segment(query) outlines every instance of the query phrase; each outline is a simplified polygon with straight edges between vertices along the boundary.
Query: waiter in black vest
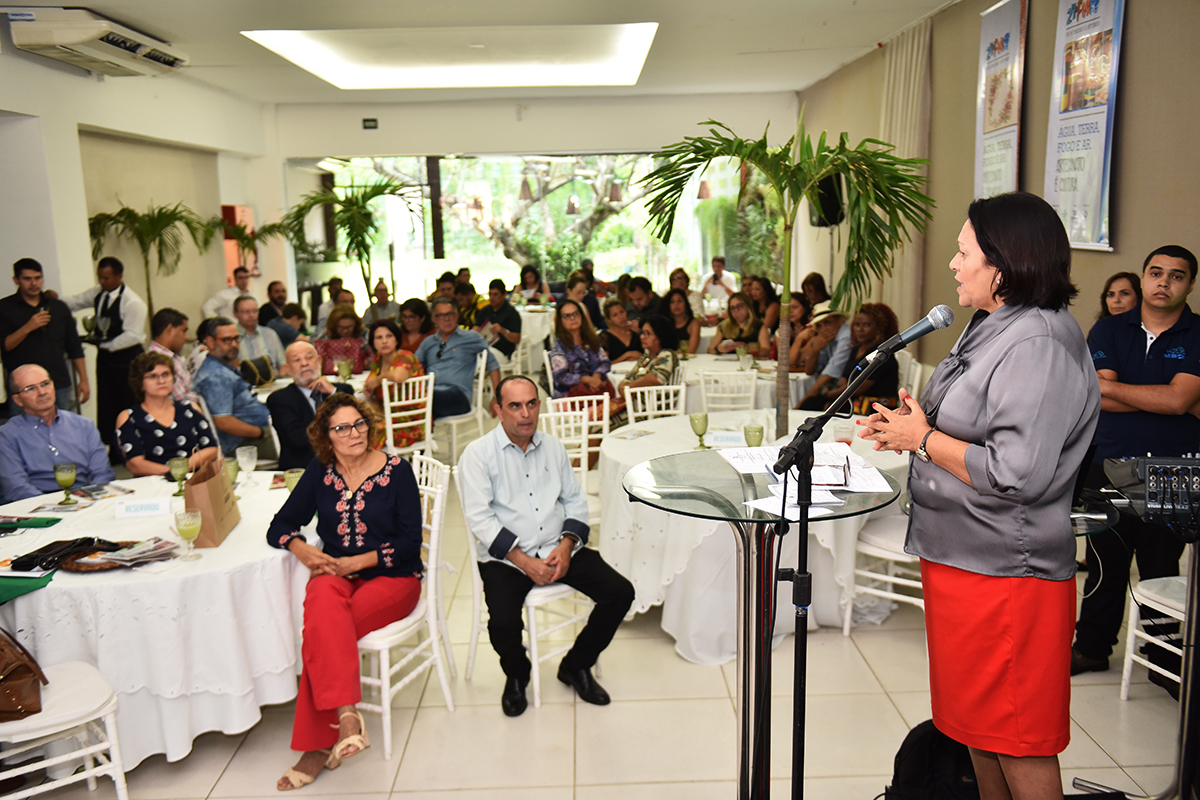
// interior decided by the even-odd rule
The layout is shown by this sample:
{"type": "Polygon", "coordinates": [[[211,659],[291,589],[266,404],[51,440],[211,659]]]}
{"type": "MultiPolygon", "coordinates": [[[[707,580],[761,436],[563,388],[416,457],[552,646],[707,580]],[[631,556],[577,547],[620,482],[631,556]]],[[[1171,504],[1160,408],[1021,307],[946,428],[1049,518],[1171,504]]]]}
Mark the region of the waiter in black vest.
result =
{"type": "MultiPolygon", "coordinates": [[[[91,306],[95,313],[98,351],[96,366],[97,410],[97,425],[102,440],[109,445],[114,438],[115,422],[119,412],[137,404],[129,383],[129,367],[134,358],[143,352],[146,335],[147,304],[123,282],[124,265],[116,257],[104,257],[97,264],[97,285],[79,294],[62,299],[72,311],[91,306]],[[108,319],[107,330],[103,329],[101,319],[108,319]]],[[[110,447],[110,458],[115,464],[120,461],[120,455],[110,447]]]]}

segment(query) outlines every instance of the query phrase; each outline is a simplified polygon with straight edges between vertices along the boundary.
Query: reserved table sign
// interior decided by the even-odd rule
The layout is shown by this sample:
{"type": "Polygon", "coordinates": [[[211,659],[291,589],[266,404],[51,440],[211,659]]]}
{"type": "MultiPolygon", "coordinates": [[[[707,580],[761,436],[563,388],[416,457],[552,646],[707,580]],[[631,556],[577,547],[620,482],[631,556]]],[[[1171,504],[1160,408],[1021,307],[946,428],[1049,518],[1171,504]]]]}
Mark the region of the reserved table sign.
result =
{"type": "Polygon", "coordinates": [[[115,518],[149,517],[169,514],[171,509],[171,497],[161,497],[160,498],[132,499],[120,499],[116,501],[115,518]]]}

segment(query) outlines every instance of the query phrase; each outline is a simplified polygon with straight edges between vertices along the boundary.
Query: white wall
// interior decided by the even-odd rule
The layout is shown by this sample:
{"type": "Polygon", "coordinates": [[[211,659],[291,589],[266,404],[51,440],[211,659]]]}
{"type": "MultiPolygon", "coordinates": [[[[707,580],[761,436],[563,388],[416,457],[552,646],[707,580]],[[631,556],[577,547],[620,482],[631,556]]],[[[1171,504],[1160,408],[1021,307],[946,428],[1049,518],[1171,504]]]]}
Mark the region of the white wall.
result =
{"type": "MultiPolygon", "coordinates": [[[[6,188],[0,192],[0,271],[7,275],[9,266],[20,257],[34,258],[43,265],[47,288],[61,285],[53,218],[44,212],[50,205],[50,190],[45,153],[40,123],[37,117],[0,113],[0,185],[6,188]]],[[[7,283],[0,280],[0,284],[7,290],[7,283]]]]}

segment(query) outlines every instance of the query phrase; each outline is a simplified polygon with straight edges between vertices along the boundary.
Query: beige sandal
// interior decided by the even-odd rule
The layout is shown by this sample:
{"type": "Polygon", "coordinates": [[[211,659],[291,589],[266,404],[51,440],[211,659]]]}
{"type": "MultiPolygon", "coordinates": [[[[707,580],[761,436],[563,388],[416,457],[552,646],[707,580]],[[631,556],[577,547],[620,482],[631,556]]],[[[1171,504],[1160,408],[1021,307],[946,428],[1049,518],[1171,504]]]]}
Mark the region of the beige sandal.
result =
{"type": "Polygon", "coordinates": [[[370,746],[363,718],[358,710],[344,712],[339,717],[339,727],[341,719],[347,716],[356,716],[359,722],[360,733],[350,735],[340,740],[332,749],[327,765],[331,769],[336,768],[342,760],[362,752],[370,746]],[[344,749],[354,747],[358,748],[351,753],[343,754],[344,749]]]}
{"type": "Polygon", "coordinates": [[[301,788],[306,785],[311,784],[315,779],[315,777],[298,771],[293,768],[289,768],[282,777],[290,782],[291,786],[287,789],[280,789],[277,784],[277,789],[281,791],[293,790],[301,788]]]}

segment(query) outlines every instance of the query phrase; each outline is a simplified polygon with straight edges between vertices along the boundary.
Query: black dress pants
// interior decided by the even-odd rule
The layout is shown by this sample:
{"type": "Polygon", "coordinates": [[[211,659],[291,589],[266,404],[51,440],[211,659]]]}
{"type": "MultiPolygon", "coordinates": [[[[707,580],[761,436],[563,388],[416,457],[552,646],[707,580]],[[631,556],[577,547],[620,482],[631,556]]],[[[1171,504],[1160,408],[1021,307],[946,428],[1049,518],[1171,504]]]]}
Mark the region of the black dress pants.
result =
{"type": "MultiPolygon", "coordinates": [[[[1184,543],[1163,526],[1146,523],[1132,514],[1122,512],[1118,523],[1111,529],[1087,537],[1088,574],[1084,584],[1084,595],[1076,628],[1075,650],[1088,658],[1104,659],[1110,656],[1125,618],[1125,603],[1129,590],[1131,561],[1136,557],[1140,579],[1146,579],[1178,575],[1179,561],[1184,549],[1184,543]]],[[[1175,662],[1174,670],[1178,672],[1178,658],[1157,647],[1149,647],[1151,660],[1169,668],[1171,659],[1175,662]]],[[[1091,489],[1108,485],[1101,468],[1093,464],[1086,483],[1091,489]]],[[[1178,625],[1172,624],[1150,632],[1159,635],[1177,631],[1178,625]]],[[[1157,616],[1154,611],[1143,609],[1151,615],[1157,616]]]]}
{"type": "Polygon", "coordinates": [[[140,344],[119,351],[111,352],[101,349],[97,351],[96,372],[97,426],[102,442],[110,445],[115,437],[115,421],[121,411],[132,408],[138,404],[129,383],[129,369],[133,360],[144,351],[140,344]]]}
{"type": "MultiPolygon", "coordinates": [[[[594,666],[601,652],[607,647],[634,599],[634,589],[629,581],[604,561],[596,550],[582,548],[572,556],[568,571],[561,581],[588,596],[595,604],[587,623],[571,650],[564,657],[562,663],[568,670],[589,669],[594,666]]],[[[507,677],[526,682],[530,679],[531,665],[522,642],[523,623],[522,610],[525,596],[536,584],[522,571],[508,564],[490,561],[479,564],[489,616],[488,629],[491,644],[499,656],[502,669],[507,677]]]]}

